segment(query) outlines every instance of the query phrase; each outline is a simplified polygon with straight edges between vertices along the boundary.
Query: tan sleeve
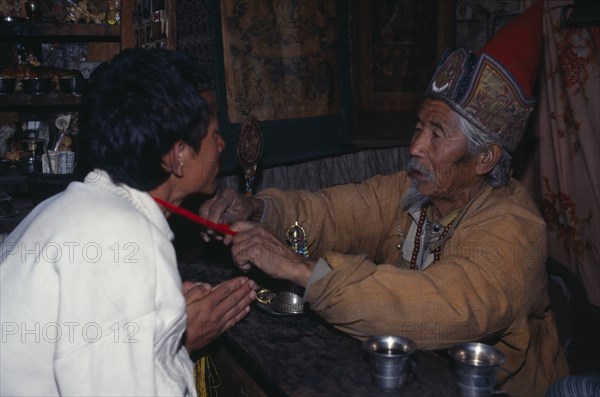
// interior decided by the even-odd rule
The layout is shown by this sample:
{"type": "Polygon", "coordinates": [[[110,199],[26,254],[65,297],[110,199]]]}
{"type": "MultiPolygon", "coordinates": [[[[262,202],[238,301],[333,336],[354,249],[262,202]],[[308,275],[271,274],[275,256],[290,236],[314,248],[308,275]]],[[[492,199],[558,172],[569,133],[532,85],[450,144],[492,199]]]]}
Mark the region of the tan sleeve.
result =
{"type": "Polygon", "coordinates": [[[287,229],[296,221],[302,225],[308,235],[308,245],[310,256],[315,259],[327,252],[341,252],[357,254],[363,253],[377,259],[383,234],[393,227],[395,217],[389,215],[397,213],[403,191],[406,187],[408,179],[404,171],[390,176],[376,176],[362,183],[335,186],[318,192],[295,190],[282,191],[275,189],[267,189],[256,195],[269,201],[269,211],[264,222],[284,237],[287,229]]]}
{"type": "Polygon", "coordinates": [[[364,256],[329,253],[324,257],[333,269],[330,273],[313,284],[305,296],[311,308],[327,321],[343,331],[359,338],[384,334],[399,334],[411,338],[423,348],[435,349],[447,347],[455,343],[488,338],[497,338],[516,323],[524,324],[532,311],[543,317],[545,279],[544,264],[546,253],[545,225],[540,219],[529,215],[527,211],[517,212],[507,204],[475,214],[456,231],[453,237],[446,245],[440,261],[423,272],[400,269],[390,264],[376,264],[364,256]]]}

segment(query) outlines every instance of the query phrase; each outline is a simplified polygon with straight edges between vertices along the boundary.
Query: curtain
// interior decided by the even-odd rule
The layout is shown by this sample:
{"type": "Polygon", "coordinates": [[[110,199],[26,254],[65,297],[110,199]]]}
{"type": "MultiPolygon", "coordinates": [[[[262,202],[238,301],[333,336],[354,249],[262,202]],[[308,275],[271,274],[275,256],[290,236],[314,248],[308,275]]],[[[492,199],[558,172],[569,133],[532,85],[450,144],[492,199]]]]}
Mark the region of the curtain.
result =
{"type": "MultiPolygon", "coordinates": [[[[329,186],[346,183],[357,183],[375,175],[387,175],[405,169],[409,158],[407,146],[382,149],[370,149],[343,155],[335,156],[293,165],[276,167],[265,169],[259,169],[255,186],[253,190],[257,192],[268,187],[275,187],[281,189],[302,189],[313,191],[329,186]]],[[[243,178],[237,175],[219,178],[219,186],[231,188],[242,193],[243,178]]]]}
{"type": "Polygon", "coordinates": [[[582,282],[589,302],[600,307],[600,98],[600,27],[580,28],[560,28],[560,17],[563,6],[571,1],[546,0],[546,11],[544,15],[544,57],[540,71],[539,102],[534,131],[537,141],[537,155],[532,168],[534,184],[532,194],[539,199],[540,208],[548,226],[549,236],[549,255],[567,266],[582,282]]]}

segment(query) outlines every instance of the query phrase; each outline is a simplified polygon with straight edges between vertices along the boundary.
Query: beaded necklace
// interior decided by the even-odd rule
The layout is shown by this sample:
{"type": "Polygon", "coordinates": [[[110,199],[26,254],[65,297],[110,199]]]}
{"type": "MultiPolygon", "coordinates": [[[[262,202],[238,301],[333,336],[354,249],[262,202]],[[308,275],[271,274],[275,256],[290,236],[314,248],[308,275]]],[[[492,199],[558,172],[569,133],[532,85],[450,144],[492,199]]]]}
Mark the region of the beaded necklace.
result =
{"type": "Polygon", "coordinates": [[[420,250],[422,230],[426,219],[426,210],[429,205],[425,204],[422,208],[419,220],[417,225],[417,229],[415,237],[414,246],[410,262],[410,270],[416,270],[416,264],[418,256],[420,250]]]}
{"type": "MultiPolygon", "coordinates": [[[[427,211],[431,203],[426,203],[422,208],[420,216],[417,224],[417,228],[414,243],[414,248],[411,257],[409,269],[412,270],[417,270],[417,261],[421,246],[421,237],[423,233],[423,228],[427,218],[427,211]]],[[[445,238],[451,228],[454,221],[456,217],[446,225],[437,240],[438,242],[445,238]]],[[[437,262],[440,258],[441,248],[441,243],[433,250],[434,258],[433,263],[437,262]]]]}
{"type": "MultiPolygon", "coordinates": [[[[437,241],[442,241],[446,236],[448,232],[452,226],[453,221],[452,221],[447,225],[445,226],[442,232],[437,241]]],[[[433,263],[436,263],[440,258],[441,249],[442,245],[440,244],[435,248],[433,252],[434,256],[434,260],[433,263]]]]}

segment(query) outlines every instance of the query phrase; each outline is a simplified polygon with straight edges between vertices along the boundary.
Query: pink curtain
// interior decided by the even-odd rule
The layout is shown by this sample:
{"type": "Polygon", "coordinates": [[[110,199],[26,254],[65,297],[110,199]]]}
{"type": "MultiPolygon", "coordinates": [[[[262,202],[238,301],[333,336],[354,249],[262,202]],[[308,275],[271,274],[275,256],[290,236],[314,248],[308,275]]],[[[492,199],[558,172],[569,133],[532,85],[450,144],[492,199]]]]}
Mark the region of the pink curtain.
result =
{"type": "Polygon", "coordinates": [[[537,141],[537,154],[529,177],[533,182],[529,184],[533,195],[539,199],[540,207],[548,225],[550,256],[565,265],[579,277],[584,286],[588,299],[593,305],[600,306],[600,27],[584,28],[560,28],[561,7],[572,2],[566,1],[546,0],[544,19],[544,53],[540,79],[538,111],[534,131],[537,141]]]}

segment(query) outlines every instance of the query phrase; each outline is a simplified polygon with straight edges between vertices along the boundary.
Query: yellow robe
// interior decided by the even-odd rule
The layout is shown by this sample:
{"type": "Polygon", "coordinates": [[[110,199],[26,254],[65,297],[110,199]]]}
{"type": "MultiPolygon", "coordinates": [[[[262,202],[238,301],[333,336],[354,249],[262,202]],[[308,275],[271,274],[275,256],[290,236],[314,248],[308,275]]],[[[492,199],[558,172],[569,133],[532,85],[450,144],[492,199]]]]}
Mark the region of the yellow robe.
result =
{"type": "Polygon", "coordinates": [[[410,337],[424,350],[445,349],[460,342],[479,341],[491,344],[506,354],[507,360],[502,366],[514,375],[508,379],[505,373],[499,370],[498,385],[511,396],[542,396],[553,381],[568,374],[568,365],[563,351],[559,344],[554,315],[549,308],[546,267],[547,251],[547,236],[545,223],[524,188],[514,180],[500,190],[487,186],[466,210],[464,216],[442,248],[440,260],[422,271],[409,270],[401,267],[399,244],[401,234],[406,236],[412,220],[402,208],[401,198],[411,183],[405,171],[389,176],[376,176],[362,183],[336,186],[315,193],[303,191],[267,189],[257,195],[267,200],[269,208],[264,221],[282,234],[297,220],[306,230],[311,258],[324,257],[333,269],[310,287],[305,296],[312,310],[340,330],[361,340],[374,335],[392,334],[410,337]]]}

